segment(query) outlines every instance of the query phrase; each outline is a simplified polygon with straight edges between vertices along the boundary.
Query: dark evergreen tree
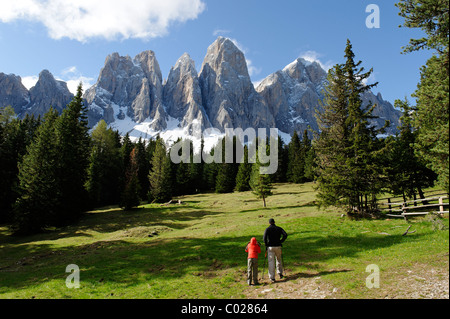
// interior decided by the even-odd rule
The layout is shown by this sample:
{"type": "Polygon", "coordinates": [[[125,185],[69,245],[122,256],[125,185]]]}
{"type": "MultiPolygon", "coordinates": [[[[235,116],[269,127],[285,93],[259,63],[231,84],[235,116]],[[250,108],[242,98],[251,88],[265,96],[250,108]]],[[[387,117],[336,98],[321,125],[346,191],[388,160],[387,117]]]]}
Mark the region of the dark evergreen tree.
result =
{"type": "Polygon", "coordinates": [[[166,147],[162,139],[158,138],[156,142],[155,149],[152,157],[151,166],[152,167],[149,175],[150,189],[152,200],[158,203],[166,202],[171,199],[173,194],[171,176],[171,162],[166,150],[166,147]]]}
{"type": "Polygon", "coordinates": [[[317,114],[319,129],[321,133],[314,146],[318,157],[319,191],[318,197],[321,204],[328,206],[333,205],[346,207],[348,212],[369,213],[376,211],[376,195],[382,190],[381,171],[379,160],[381,147],[376,135],[382,132],[370,125],[369,120],[373,118],[372,113],[374,105],[362,105],[361,95],[377,84],[366,85],[362,82],[369,77],[373,70],[364,73],[364,68],[360,67],[361,61],[355,63],[351,44],[348,40],[345,52],[346,63],[332,68],[329,72],[323,107],[324,111],[317,114]]]}
{"type": "Polygon", "coordinates": [[[182,195],[191,194],[194,190],[195,186],[193,184],[191,179],[190,170],[192,154],[192,144],[190,140],[186,139],[184,140],[180,139],[174,144],[183,145],[179,152],[180,157],[181,155],[182,149],[188,149],[188,147],[190,151],[186,158],[182,158],[181,162],[177,164],[171,163],[173,176],[172,180],[174,183],[173,187],[174,195],[182,195]]]}
{"type": "Polygon", "coordinates": [[[148,175],[150,171],[150,163],[151,157],[149,157],[146,148],[146,144],[140,137],[136,145],[137,151],[137,155],[136,153],[137,158],[138,172],[138,177],[140,188],[140,199],[142,200],[146,199],[150,188],[150,184],[149,182],[148,175]]]}
{"type": "Polygon", "coordinates": [[[305,159],[305,170],[304,168],[306,182],[307,181],[315,181],[317,177],[316,171],[317,167],[316,160],[316,155],[314,147],[311,146],[309,150],[307,151],[305,159]]]}
{"type": "Polygon", "coordinates": [[[87,172],[86,188],[89,196],[91,207],[94,207],[113,204],[118,204],[120,185],[121,178],[117,178],[123,174],[122,165],[122,159],[120,155],[120,142],[117,141],[117,133],[108,128],[105,121],[101,120],[96,126],[91,135],[92,143],[89,166],[87,172]]]}
{"type": "Polygon", "coordinates": [[[205,187],[203,179],[204,164],[201,155],[203,151],[204,146],[204,142],[202,138],[200,148],[197,152],[191,144],[191,149],[192,151],[190,156],[189,171],[190,180],[192,184],[191,189],[191,193],[197,193],[205,190],[205,187]],[[200,159],[199,161],[197,158],[198,156],[200,159]]]}
{"type": "MultiPolygon", "coordinates": [[[[263,206],[266,207],[266,198],[272,195],[272,190],[273,188],[271,180],[271,175],[267,174],[264,174],[264,167],[259,160],[258,151],[255,153],[256,158],[255,162],[252,166],[252,170],[249,183],[251,188],[253,192],[258,198],[263,200],[263,206]]],[[[267,144],[266,153],[269,147],[267,144]]],[[[257,147],[262,147],[261,145],[257,147]]]]}
{"type": "Polygon", "coordinates": [[[46,227],[54,224],[55,218],[59,213],[61,206],[59,199],[61,198],[61,189],[56,168],[59,163],[60,157],[57,146],[57,135],[56,124],[58,117],[58,112],[51,108],[44,118],[43,122],[36,131],[36,138],[28,147],[27,152],[19,166],[19,192],[20,196],[15,204],[12,227],[13,231],[18,234],[30,234],[39,232],[46,227]]]}
{"type": "Polygon", "coordinates": [[[82,97],[82,85],[80,84],[77,89],[77,93],[72,100],[63,111],[56,123],[57,137],[57,151],[59,155],[59,161],[55,168],[57,172],[60,190],[58,201],[60,205],[60,209],[55,219],[55,225],[59,226],[68,224],[78,219],[83,211],[87,208],[88,196],[84,186],[87,178],[87,169],[89,164],[90,146],[90,137],[88,133],[87,109],[84,105],[82,97]]]}
{"type": "Polygon", "coordinates": [[[248,156],[248,148],[246,144],[244,147],[244,156],[243,160],[240,164],[238,170],[238,172],[236,178],[236,182],[235,191],[241,192],[250,190],[250,183],[249,185],[252,169],[252,165],[249,161],[248,156]]]}
{"type": "Polygon", "coordinates": [[[300,139],[296,131],[294,131],[291,141],[289,144],[288,158],[289,158],[287,173],[287,180],[292,183],[302,183],[304,176],[304,158],[302,158],[302,153],[301,151],[302,147],[300,139]]]}
{"type": "MultiPolygon", "coordinates": [[[[0,121],[0,200],[0,222],[11,222],[12,218],[12,208],[19,195],[18,190],[18,166],[26,152],[28,146],[33,140],[40,121],[32,116],[27,115],[23,120],[16,119],[11,107],[10,111],[6,110],[7,114],[3,113],[3,120],[0,121]]],[[[0,115],[3,111],[0,108],[0,115]]]]}
{"type": "Polygon", "coordinates": [[[278,168],[275,174],[272,175],[272,180],[273,182],[282,183],[287,182],[287,177],[286,177],[288,169],[289,157],[289,152],[288,147],[284,142],[280,135],[279,137],[278,135],[278,168]]]}
{"type": "Polygon", "coordinates": [[[236,153],[236,146],[237,140],[235,136],[231,139],[230,137],[223,138],[221,142],[222,146],[222,162],[218,164],[218,169],[216,179],[215,191],[218,193],[228,193],[233,192],[236,185],[236,176],[238,171],[239,165],[237,162],[235,157],[236,153]],[[230,157],[228,161],[232,163],[227,163],[226,156],[226,150],[225,143],[232,143],[233,150],[231,150],[232,154],[228,154],[230,157]],[[230,156],[233,155],[233,158],[230,156]]]}
{"type": "Polygon", "coordinates": [[[414,94],[417,104],[412,113],[413,124],[417,132],[417,139],[415,145],[415,153],[426,161],[428,166],[438,175],[438,181],[440,186],[449,192],[449,4],[447,0],[402,0],[395,5],[400,9],[399,15],[405,19],[403,26],[410,28],[420,28],[426,35],[419,39],[411,39],[409,45],[404,48],[404,52],[411,52],[426,49],[433,50],[434,54],[421,69],[421,77],[417,90],[414,94]]]}
{"type": "Polygon", "coordinates": [[[433,182],[436,177],[434,173],[426,167],[422,158],[417,157],[414,151],[417,135],[417,131],[413,130],[411,115],[411,110],[408,100],[403,101],[397,100],[395,106],[404,112],[400,120],[401,124],[398,128],[399,132],[396,137],[389,137],[386,142],[388,151],[386,158],[386,164],[387,188],[395,195],[402,195],[405,201],[409,198],[413,198],[417,192],[421,198],[424,198],[423,188],[432,186],[433,182]]]}
{"type": "Polygon", "coordinates": [[[139,150],[137,146],[131,151],[128,166],[125,173],[125,184],[124,189],[121,195],[120,205],[119,206],[125,210],[130,210],[140,204],[140,189],[138,172],[139,170],[138,156],[139,150]]]}

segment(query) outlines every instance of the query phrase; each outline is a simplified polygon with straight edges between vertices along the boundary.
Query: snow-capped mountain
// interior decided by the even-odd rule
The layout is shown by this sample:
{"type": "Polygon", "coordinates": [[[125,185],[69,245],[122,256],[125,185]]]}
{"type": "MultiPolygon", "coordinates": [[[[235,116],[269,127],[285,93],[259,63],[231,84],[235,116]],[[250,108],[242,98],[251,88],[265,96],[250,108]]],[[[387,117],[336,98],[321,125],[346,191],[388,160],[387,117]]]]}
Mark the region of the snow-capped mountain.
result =
{"type": "MultiPolygon", "coordinates": [[[[244,53],[229,39],[220,37],[208,47],[199,75],[196,70],[195,63],[187,53],[183,54],[171,69],[167,79],[163,80],[159,65],[154,51],[144,51],[133,58],[115,53],[108,56],[95,84],[86,91],[84,96],[88,110],[89,125],[93,127],[102,119],[124,136],[127,132],[132,139],[148,139],[159,135],[168,142],[197,134],[196,144],[200,144],[199,135],[205,129],[215,129],[206,136],[205,145],[214,143],[226,128],[278,128],[282,136],[290,136],[295,130],[300,132],[309,127],[317,131],[317,125],[314,114],[320,107],[320,102],[323,98],[322,91],[326,83],[327,74],[318,63],[298,58],[281,70],[270,75],[255,88],[250,78],[244,53]]],[[[0,74],[0,106],[12,105],[18,114],[34,113],[42,115],[49,106],[64,107],[72,96],[64,82],[56,81],[48,71],[43,71],[36,86],[28,91],[22,84],[18,76],[0,74]]],[[[401,113],[388,102],[383,100],[381,94],[375,95],[370,92],[363,96],[364,103],[376,103],[375,115],[381,117],[377,121],[378,126],[384,125],[384,120],[390,120],[392,124],[389,132],[394,133],[401,113]]]]}

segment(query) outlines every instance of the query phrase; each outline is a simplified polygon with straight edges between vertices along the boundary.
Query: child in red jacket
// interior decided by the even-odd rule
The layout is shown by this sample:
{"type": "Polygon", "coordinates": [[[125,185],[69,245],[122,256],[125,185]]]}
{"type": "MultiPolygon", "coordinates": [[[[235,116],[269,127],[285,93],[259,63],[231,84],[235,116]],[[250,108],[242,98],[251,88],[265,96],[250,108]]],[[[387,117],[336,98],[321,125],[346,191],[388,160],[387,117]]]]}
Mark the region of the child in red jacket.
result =
{"type": "Polygon", "coordinates": [[[248,285],[251,285],[253,278],[253,283],[254,285],[258,285],[258,254],[261,253],[261,249],[255,237],[253,237],[250,242],[246,247],[245,251],[248,252],[248,264],[247,281],[248,285]]]}

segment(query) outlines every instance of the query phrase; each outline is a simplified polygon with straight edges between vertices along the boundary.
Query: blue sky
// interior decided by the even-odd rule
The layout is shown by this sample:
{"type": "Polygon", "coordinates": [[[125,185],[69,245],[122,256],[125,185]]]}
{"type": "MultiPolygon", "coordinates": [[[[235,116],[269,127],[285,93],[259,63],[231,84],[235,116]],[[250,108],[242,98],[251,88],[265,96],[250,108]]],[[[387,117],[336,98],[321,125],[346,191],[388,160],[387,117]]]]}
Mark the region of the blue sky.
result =
{"type": "Polygon", "coordinates": [[[401,54],[401,47],[407,44],[410,38],[420,37],[422,32],[398,27],[403,21],[394,5],[398,1],[382,0],[318,0],[314,1],[292,0],[268,1],[264,0],[102,0],[0,0],[0,72],[20,75],[29,87],[43,69],[47,69],[57,77],[74,85],[82,78],[87,85],[95,83],[107,55],[116,52],[133,57],[144,50],[154,50],[165,78],[182,53],[188,52],[194,60],[199,71],[208,46],[220,35],[233,39],[244,52],[248,62],[252,80],[256,83],[300,57],[317,60],[325,67],[344,62],[344,51],[347,38],[351,40],[356,57],[366,69],[374,68],[372,80],[380,82],[373,92],[381,92],[384,99],[393,103],[395,99],[408,96],[415,91],[420,75],[420,68],[432,54],[426,51],[409,54],[401,54]],[[380,28],[367,28],[366,19],[371,13],[365,12],[368,4],[377,4],[380,10],[380,28]]]}

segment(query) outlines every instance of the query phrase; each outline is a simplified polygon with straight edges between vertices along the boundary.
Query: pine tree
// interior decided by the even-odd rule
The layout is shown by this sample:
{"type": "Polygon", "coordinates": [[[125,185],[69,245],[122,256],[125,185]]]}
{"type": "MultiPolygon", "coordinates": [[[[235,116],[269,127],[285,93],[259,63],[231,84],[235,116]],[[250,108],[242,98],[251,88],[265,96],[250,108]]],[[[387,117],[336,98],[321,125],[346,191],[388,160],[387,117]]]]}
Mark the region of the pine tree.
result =
{"type": "Polygon", "coordinates": [[[195,163],[194,160],[194,153],[196,157],[197,156],[202,154],[204,146],[204,143],[202,139],[201,143],[199,153],[195,153],[195,151],[193,147],[193,145],[191,145],[191,149],[192,151],[190,156],[189,171],[190,180],[192,184],[191,189],[191,193],[197,193],[203,190],[204,190],[203,174],[204,170],[204,164],[202,159],[199,163],[195,163]]]}
{"type": "Polygon", "coordinates": [[[27,152],[19,166],[19,192],[20,196],[15,204],[12,228],[15,233],[22,234],[30,234],[38,232],[48,226],[53,225],[61,205],[59,201],[61,190],[59,181],[59,177],[56,170],[60,157],[57,147],[57,135],[56,124],[58,117],[58,112],[51,108],[44,117],[44,120],[37,130],[34,142],[28,147],[27,152]]]}
{"type": "Polygon", "coordinates": [[[388,151],[386,158],[386,164],[387,188],[395,195],[402,195],[405,201],[409,198],[413,198],[417,191],[422,199],[424,197],[423,188],[432,186],[433,182],[436,177],[434,173],[426,167],[423,159],[418,157],[414,152],[417,136],[417,131],[412,128],[411,108],[408,101],[396,100],[395,106],[404,112],[400,120],[401,125],[398,128],[399,133],[394,137],[389,137],[386,142],[388,151]]]}
{"type": "Polygon", "coordinates": [[[272,195],[272,190],[273,188],[271,180],[271,176],[267,174],[263,174],[264,172],[263,165],[259,162],[258,151],[256,157],[256,161],[252,166],[252,170],[249,183],[252,190],[255,195],[259,198],[263,200],[263,206],[266,207],[266,198],[272,195]],[[261,169],[263,170],[261,173],[261,169]]]}
{"type": "Polygon", "coordinates": [[[289,158],[287,174],[287,178],[289,182],[296,183],[300,183],[303,181],[304,173],[304,159],[301,152],[302,147],[300,139],[296,131],[294,131],[291,141],[289,144],[289,158]]]}
{"type": "Polygon", "coordinates": [[[351,155],[347,153],[349,143],[348,138],[349,133],[346,121],[348,116],[347,103],[347,86],[342,65],[336,65],[328,71],[327,84],[325,91],[325,97],[322,103],[323,111],[315,114],[320,132],[314,141],[314,147],[317,153],[317,167],[319,187],[318,199],[321,205],[326,206],[349,206],[345,184],[345,175],[347,172],[346,159],[351,155]]]}
{"type": "Polygon", "coordinates": [[[284,142],[280,135],[279,137],[278,135],[278,168],[275,174],[272,175],[272,178],[273,182],[282,183],[286,182],[287,180],[287,176],[286,178],[288,168],[289,156],[288,147],[284,142]]]}
{"type": "Polygon", "coordinates": [[[236,177],[236,182],[235,191],[241,192],[250,190],[250,183],[249,185],[252,169],[252,165],[253,164],[249,163],[248,156],[248,148],[246,144],[244,147],[244,158],[242,162],[240,163],[236,177]]]}
{"type": "Polygon", "coordinates": [[[304,168],[305,174],[305,179],[308,181],[315,181],[317,177],[316,171],[317,167],[316,160],[316,153],[314,147],[310,147],[310,148],[306,154],[305,163],[305,170],[304,168]]]}
{"type": "Polygon", "coordinates": [[[56,123],[57,137],[57,150],[60,158],[56,168],[58,175],[60,191],[60,199],[59,197],[60,210],[56,218],[55,222],[57,226],[68,224],[78,219],[83,210],[88,208],[86,205],[88,196],[84,186],[87,178],[87,169],[89,164],[90,146],[90,137],[88,133],[87,110],[83,102],[82,95],[82,86],[81,82],[77,89],[77,93],[72,100],[63,111],[56,123]]]}
{"type": "Polygon", "coordinates": [[[438,175],[438,184],[449,192],[449,59],[449,4],[447,0],[402,0],[395,5],[400,9],[399,15],[405,19],[403,26],[410,28],[420,28],[426,35],[419,39],[411,39],[409,45],[404,48],[405,53],[427,49],[431,49],[435,53],[421,69],[421,78],[414,96],[418,102],[412,115],[414,128],[418,131],[415,147],[416,154],[424,159],[429,167],[438,175]]]}
{"type": "Polygon", "coordinates": [[[118,143],[116,133],[110,129],[108,129],[105,121],[101,120],[96,126],[91,135],[92,143],[90,158],[87,174],[87,180],[85,186],[89,195],[91,207],[103,206],[104,205],[118,204],[120,181],[119,177],[122,173],[122,159],[120,155],[120,143],[118,143]]]}
{"type": "Polygon", "coordinates": [[[413,113],[414,125],[418,130],[416,148],[416,153],[426,161],[428,166],[438,175],[438,182],[440,186],[448,192],[449,190],[449,75],[443,67],[445,58],[442,56],[438,57],[433,57],[428,60],[426,66],[422,68],[420,82],[417,90],[413,96],[417,98],[417,104],[415,112],[413,113]]]}
{"type": "Polygon", "coordinates": [[[448,73],[448,62],[449,30],[449,4],[447,0],[402,0],[395,5],[400,9],[399,15],[405,19],[403,26],[410,28],[420,28],[424,32],[426,36],[419,39],[411,39],[409,45],[404,48],[404,52],[411,52],[426,49],[436,50],[439,55],[447,55],[446,60],[448,73]]]}
{"type": "Polygon", "coordinates": [[[150,190],[152,198],[155,202],[161,203],[166,202],[172,198],[171,168],[171,162],[169,156],[167,155],[166,148],[164,142],[161,138],[158,138],[156,142],[156,146],[153,154],[151,163],[152,168],[149,175],[149,180],[151,189],[150,190]]]}
{"type": "Polygon", "coordinates": [[[33,140],[40,121],[32,116],[27,115],[23,120],[17,119],[10,109],[4,117],[4,121],[0,121],[0,199],[0,222],[10,222],[12,218],[12,208],[14,203],[20,195],[18,192],[18,165],[21,161],[23,156],[27,153],[27,147],[33,140]]]}
{"type": "Polygon", "coordinates": [[[121,195],[121,200],[119,206],[125,210],[130,210],[140,204],[140,188],[138,174],[139,167],[138,158],[138,154],[139,150],[136,146],[130,153],[130,158],[128,166],[126,169],[125,178],[125,184],[124,189],[121,195]]]}
{"type": "MultiPolygon", "coordinates": [[[[236,176],[239,168],[239,164],[236,164],[235,158],[233,158],[233,163],[226,163],[225,152],[225,143],[230,142],[230,140],[226,140],[230,137],[227,137],[221,140],[222,148],[222,163],[218,163],[218,169],[216,178],[216,182],[215,191],[218,193],[228,193],[233,192],[236,185],[236,176]]],[[[233,148],[233,155],[237,154],[236,153],[236,145],[237,141],[235,135],[232,140],[233,148]]]]}
{"type": "Polygon", "coordinates": [[[137,153],[138,177],[140,188],[140,199],[142,200],[146,199],[149,191],[150,187],[148,176],[150,169],[150,163],[151,157],[149,157],[146,148],[146,144],[140,137],[136,145],[137,153]]]}
{"type": "Polygon", "coordinates": [[[318,122],[321,133],[315,147],[318,155],[319,183],[319,199],[323,205],[335,205],[346,206],[348,212],[371,213],[376,209],[376,196],[381,190],[382,185],[379,158],[380,143],[377,138],[378,131],[370,124],[369,120],[374,118],[372,114],[374,106],[368,105],[362,105],[361,95],[377,84],[365,85],[363,81],[369,77],[373,70],[364,73],[364,68],[360,67],[361,61],[355,63],[351,44],[348,40],[345,52],[346,62],[331,69],[328,76],[328,84],[323,105],[324,112],[318,115],[318,122]]]}

